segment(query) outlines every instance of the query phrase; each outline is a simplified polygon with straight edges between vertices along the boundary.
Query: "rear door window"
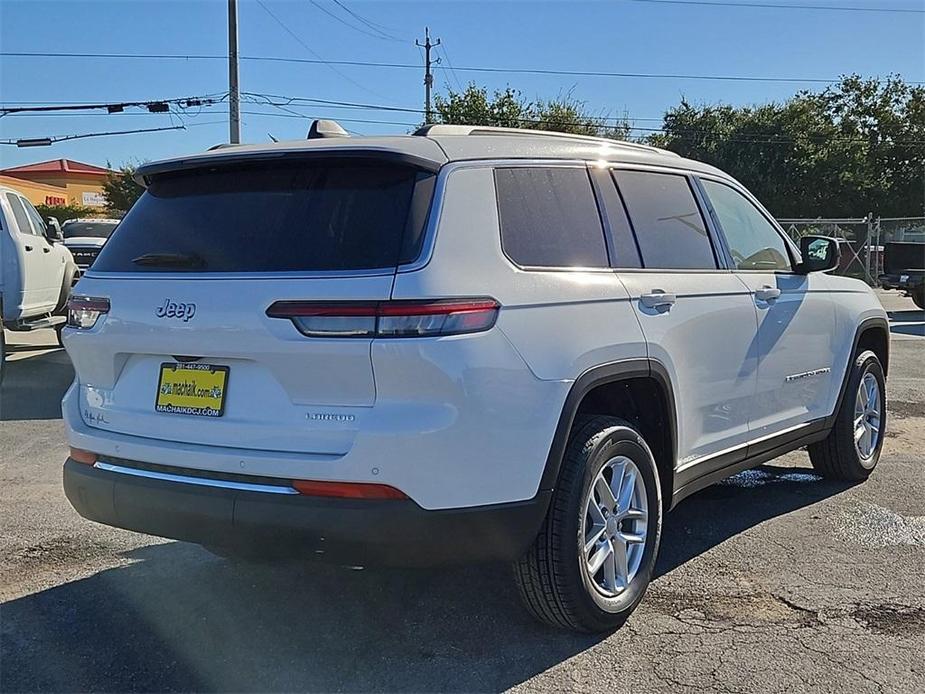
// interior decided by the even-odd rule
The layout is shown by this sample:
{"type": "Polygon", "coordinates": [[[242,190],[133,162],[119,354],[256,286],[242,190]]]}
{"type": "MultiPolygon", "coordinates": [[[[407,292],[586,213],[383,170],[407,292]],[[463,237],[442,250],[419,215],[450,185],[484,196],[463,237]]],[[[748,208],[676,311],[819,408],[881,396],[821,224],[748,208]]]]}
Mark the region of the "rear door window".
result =
{"type": "Polygon", "coordinates": [[[12,209],[16,224],[20,232],[24,234],[35,235],[30,224],[29,217],[23,204],[19,197],[11,193],[7,193],[7,199],[12,209]]]}
{"type": "Polygon", "coordinates": [[[687,178],[683,175],[627,170],[615,170],[613,175],[622,196],[637,239],[644,267],[662,269],[715,269],[717,264],[708,230],[687,178]]]}
{"type": "Polygon", "coordinates": [[[33,233],[44,237],[46,234],[46,225],[41,216],[31,203],[27,200],[22,200],[27,213],[32,222],[33,228],[33,233]]]}
{"type": "Polygon", "coordinates": [[[608,267],[608,259],[601,218],[586,168],[547,167],[496,168],[495,179],[501,228],[502,246],[505,253],[515,264],[528,267],[608,267]]]}
{"type": "Polygon", "coordinates": [[[377,161],[297,160],[285,163],[239,165],[158,174],[120,224],[94,264],[93,271],[126,272],[193,270],[201,272],[253,272],[342,271],[394,268],[398,264],[414,260],[419,252],[435,175],[409,166],[377,161]]]}

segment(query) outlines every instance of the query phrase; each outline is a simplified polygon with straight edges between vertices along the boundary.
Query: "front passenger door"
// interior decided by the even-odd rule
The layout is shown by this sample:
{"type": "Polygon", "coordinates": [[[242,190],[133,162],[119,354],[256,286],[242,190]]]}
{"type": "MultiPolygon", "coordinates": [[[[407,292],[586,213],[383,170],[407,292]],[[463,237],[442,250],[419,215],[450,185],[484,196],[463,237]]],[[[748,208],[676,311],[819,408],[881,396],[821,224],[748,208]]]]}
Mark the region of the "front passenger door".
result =
{"type": "Polygon", "coordinates": [[[835,349],[835,313],[827,288],[827,278],[823,273],[801,274],[794,272],[794,252],[768,215],[742,191],[723,181],[701,177],[701,184],[710,204],[715,220],[725,239],[735,274],[748,288],[758,312],[758,346],[759,354],[757,390],[751,421],[754,438],[777,434],[829,415],[829,396],[833,388],[835,349]]]}

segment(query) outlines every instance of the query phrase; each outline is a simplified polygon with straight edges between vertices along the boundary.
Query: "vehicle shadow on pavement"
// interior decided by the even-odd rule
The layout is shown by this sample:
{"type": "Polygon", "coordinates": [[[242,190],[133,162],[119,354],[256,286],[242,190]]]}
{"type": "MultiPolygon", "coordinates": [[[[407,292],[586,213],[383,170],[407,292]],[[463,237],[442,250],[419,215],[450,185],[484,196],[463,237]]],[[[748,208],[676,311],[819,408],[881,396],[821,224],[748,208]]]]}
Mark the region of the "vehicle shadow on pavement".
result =
{"type": "MultiPolygon", "coordinates": [[[[0,610],[0,691],[331,691],[499,691],[525,681],[594,646],[606,636],[577,635],[548,629],[534,623],[522,610],[507,566],[487,566],[432,571],[354,570],[320,565],[269,567],[242,565],[216,558],[197,547],[179,542],[145,546],[126,555],[133,563],[5,603],[0,610]]],[[[713,487],[686,500],[666,521],[658,575],[668,572],[753,525],[834,495],[846,487],[818,480],[804,469],[763,467],[742,483],[713,487]]]]}
{"type": "Polygon", "coordinates": [[[9,347],[9,353],[49,350],[44,353],[20,359],[8,359],[5,365],[6,372],[0,388],[0,421],[54,419],[61,419],[61,399],[74,378],[74,370],[64,349],[44,346],[17,345],[9,347]]]}
{"type": "Polygon", "coordinates": [[[665,519],[662,542],[655,572],[656,577],[666,574],[726,540],[765,521],[811,505],[842,492],[851,487],[850,483],[829,481],[814,473],[813,469],[765,465],[745,471],[709,487],[682,501],[665,519]]]}

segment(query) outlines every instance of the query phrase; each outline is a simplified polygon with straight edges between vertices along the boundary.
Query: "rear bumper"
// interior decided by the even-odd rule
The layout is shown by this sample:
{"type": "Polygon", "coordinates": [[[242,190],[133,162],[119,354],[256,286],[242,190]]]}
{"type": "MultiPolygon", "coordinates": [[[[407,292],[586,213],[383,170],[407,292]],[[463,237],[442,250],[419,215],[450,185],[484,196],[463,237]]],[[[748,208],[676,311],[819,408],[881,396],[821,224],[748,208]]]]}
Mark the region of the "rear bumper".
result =
{"type": "Polygon", "coordinates": [[[259,553],[270,558],[312,558],[352,565],[431,566],[517,559],[537,535],[548,505],[550,492],[542,492],[529,501],[469,508],[427,511],[410,500],[351,500],[322,498],[184,483],[115,472],[75,462],[69,458],[64,464],[63,479],[65,494],[75,510],[87,519],[128,530],[195,543],[259,553]]]}
{"type": "Polygon", "coordinates": [[[893,273],[880,275],[879,280],[881,287],[885,289],[897,289],[907,291],[913,291],[925,285],[925,274],[921,271],[910,271],[907,273],[893,273]]]}

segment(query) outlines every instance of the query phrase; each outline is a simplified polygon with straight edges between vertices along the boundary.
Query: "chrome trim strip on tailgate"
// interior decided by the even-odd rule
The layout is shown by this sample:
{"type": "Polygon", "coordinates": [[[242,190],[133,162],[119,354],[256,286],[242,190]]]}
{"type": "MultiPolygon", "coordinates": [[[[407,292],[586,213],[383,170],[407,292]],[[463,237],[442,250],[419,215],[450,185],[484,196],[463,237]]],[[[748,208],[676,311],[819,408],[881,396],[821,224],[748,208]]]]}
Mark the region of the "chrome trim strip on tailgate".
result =
{"type": "Polygon", "coordinates": [[[244,491],[290,495],[299,493],[295,488],[282,486],[257,484],[179,475],[167,473],[144,470],[116,465],[97,461],[93,467],[105,471],[152,479],[195,485],[244,491]]]}

